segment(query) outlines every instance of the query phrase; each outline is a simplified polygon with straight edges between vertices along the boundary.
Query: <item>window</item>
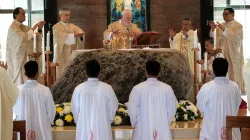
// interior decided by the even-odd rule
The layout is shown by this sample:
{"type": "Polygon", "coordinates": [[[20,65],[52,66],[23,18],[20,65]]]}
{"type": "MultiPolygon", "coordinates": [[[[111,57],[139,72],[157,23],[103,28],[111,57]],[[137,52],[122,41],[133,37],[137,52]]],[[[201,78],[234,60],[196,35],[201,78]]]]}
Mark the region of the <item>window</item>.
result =
{"type": "Polygon", "coordinates": [[[0,34],[0,60],[6,61],[5,55],[6,56],[5,52],[6,48],[6,41],[7,37],[8,29],[13,20],[13,18],[12,11],[17,7],[22,7],[26,12],[26,20],[23,24],[27,25],[31,27],[32,26],[38,22],[42,20],[44,20],[44,0],[0,0],[0,19],[4,19],[5,21],[6,22],[1,22],[0,31],[1,31],[0,34]]]}

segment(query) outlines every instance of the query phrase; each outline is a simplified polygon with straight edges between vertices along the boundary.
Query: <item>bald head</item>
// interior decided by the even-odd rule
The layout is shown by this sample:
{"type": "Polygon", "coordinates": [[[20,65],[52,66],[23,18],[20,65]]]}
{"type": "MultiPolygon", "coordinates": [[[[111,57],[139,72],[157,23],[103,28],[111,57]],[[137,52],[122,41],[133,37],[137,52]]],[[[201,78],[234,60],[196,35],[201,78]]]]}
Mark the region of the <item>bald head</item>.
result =
{"type": "Polygon", "coordinates": [[[126,9],[122,11],[122,13],[121,20],[123,25],[128,26],[132,21],[132,11],[128,9],[126,9]]]}

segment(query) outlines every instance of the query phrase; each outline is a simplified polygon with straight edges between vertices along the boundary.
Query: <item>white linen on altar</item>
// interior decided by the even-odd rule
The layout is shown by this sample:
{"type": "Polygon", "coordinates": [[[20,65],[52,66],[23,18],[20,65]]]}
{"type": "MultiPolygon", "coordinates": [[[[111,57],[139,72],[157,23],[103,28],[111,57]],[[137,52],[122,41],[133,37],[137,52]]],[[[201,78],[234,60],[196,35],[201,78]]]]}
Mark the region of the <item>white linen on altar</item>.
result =
{"type": "MultiPolygon", "coordinates": [[[[215,79],[203,85],[197,96],[197,107],[203,116],[203,121],[201,130],[200,135],[200,140],[223,140],[221,139],[225,136],[226,120],[226,116],[237,116],[238,111],[241,103],[241,95],[240,90],[237,84],[237,83],[234,82],[225,77],[216,77],[215,79]]],[[[233,129],[233,140],[240,140],[240,134],[239,129],[233,129]]]]}
{"type": "Polygon", "coordinates": [[[71,101],[71,108],[74,118],[76,125],[76,140],[112,140],[111,126],[112,121],[113,122],[118,105],[118,101],[116,96],[111,86],[98,80],[97,78],[89,78],[87,81],[77,86],[74,91],[71,101]]]}
{"type": "Polygon", "coordinates": [[[160,140],[171,140],[172,138],[170,129],[170,125],[175,116],[176,111],[178,103],[173,91],[171,87],[164,83],[159,81],[155,78],[149,78],[145,81],[134,87],[130,94],[128,105],[128,112],[132,126],[135,127],[135,130],[133,138],[135,140],[153,140],[153,138],[160,140]]]}
{"type": "Polygon", "coordinates": [[[14,107],[14,111],[17,117],[16,119],[19,120],[26,120],[26,133],[30,132],[28,131],[34,132],[37,140],[52,140],[52,132],[51,125],[53,122],[55,117],[56,109],[50,89],[40,84],[35,80],[28,80],[26,83],[18,87],[19,89],[19,96],[17,101],[14,107]]]}

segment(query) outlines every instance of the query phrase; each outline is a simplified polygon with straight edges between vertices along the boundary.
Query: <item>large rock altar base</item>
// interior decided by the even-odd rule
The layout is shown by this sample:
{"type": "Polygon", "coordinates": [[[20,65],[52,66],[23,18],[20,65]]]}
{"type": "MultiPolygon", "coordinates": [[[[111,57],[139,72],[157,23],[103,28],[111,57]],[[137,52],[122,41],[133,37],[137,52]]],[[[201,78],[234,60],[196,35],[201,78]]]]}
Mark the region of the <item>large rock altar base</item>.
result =
{"type": "Polygon", "coordinates": [[[135,50],[116,50],[116,51],[101,49],[102,50],[86,51],[79,51],[79,53],[67,67],[62,75],[55,83],[52,87],[52,92],[54,99],[56,103],[61,103],[66,101],[70,101],[75,87],[81,83],[87,80],[84,67],[85,66],[85,62],[91,59],[96,59],[101,64],[101,69],[100,80],[107,83],[111,85],[115,92],[120,103],[124,103],[128,101],[130,92],[134,86],[146,80],[145,71],[145,65],[148,60],[154,59],[161,63],[161,69],[159,79],[160,80],[170,85],[173,89],[178,100],[179,99],[184,99],[191,89],[193,84],[193,76],[188,64],[188,62],[184,55],[174,50],[168,49],[135,50]]]}

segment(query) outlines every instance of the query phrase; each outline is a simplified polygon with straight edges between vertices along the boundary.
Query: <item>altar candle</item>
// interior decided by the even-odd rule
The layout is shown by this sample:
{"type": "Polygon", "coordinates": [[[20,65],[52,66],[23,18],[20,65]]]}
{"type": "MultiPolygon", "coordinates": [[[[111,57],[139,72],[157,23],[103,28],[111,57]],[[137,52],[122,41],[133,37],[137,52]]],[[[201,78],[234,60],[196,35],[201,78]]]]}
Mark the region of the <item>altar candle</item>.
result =
{"type": "Polygon", "coordinates": [[[207,70],[207,52],[205,52],[204,55],[204,70],[207,70]]]}
{"type": "Polygon", "coordinates": [[[50,31],[48,31],[47,36],[47,42],[46,47],[46,51],[50,51],[50,31]]]}
{"type": "Polygon", "coordinates": [[[54,54],[53,63],[56,63],[57,53],[57,44],[55,44],[54,47],[54,54]]]}
{"type": "Polygon", "coordinates": [[[201,60],[201,46],[199,42],[198,45],[198,49],[199,47],[198,55],[198,59],[196,60],[201,60]]]}
{"type": "Polygon", "coordinates": [[[216,49],[216,38],[217,32],[215,27],[213,34],[214,33],[213,37],[214,39],[214,49],[216,49]]]}
{"type": "Polygon", "coordinates": [[[45,74],[46,73],[45,62],[45,53],[42,53],[42,74],[45,74]]]}
{"type": "Polygon", "coordinates": [[[201,64],[198,64],[198,82],[201,83],[201,64]]]}
{"type": "Polygon", "coordinates": [[[33,52],[36,53],[37,52],[36,39],[36,33],[34,33],[33,36],[33,52]]]}
{"type": "Polygon", "coordinates": [[[42,49],[42,55],[44,52],[45,47],[44,42],[44,35],[42,38],[42,47],[41,45],[42,49]]]}
{"type": "Polygon", "coordinates": [[[197,46],[198,42],[197,31],[196,29],[194,32],[194,48],[195,48],[199,47],[197,46]]]}

